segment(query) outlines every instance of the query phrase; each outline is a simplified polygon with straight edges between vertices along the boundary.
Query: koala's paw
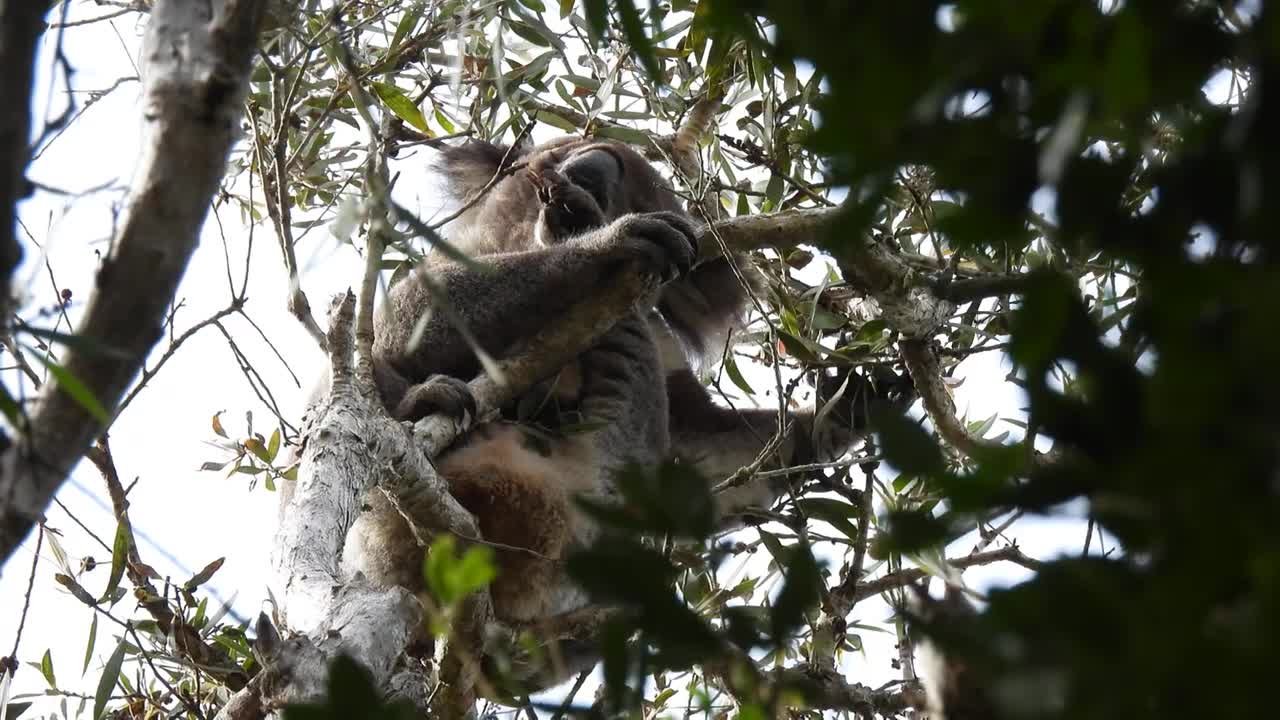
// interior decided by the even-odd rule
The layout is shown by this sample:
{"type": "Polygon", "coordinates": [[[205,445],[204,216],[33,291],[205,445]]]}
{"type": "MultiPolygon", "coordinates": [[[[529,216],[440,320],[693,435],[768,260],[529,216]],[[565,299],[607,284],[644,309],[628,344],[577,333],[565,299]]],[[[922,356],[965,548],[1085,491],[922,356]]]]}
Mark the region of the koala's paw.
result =
{"type": "Polygon", "coordinates": [[[541,209],[537,232],[540,243],[545,246],[559,244],[568,239],[604,225],[605,215],[596,199],[586,190],[570,182],[557,172],[548,169],[534,180],[541,209]]]}
{"type": "Polygon", "coordinates": [[[411,386],[395,409],[394,416],[397,420],[415,421],[434,414],[442,414],[466,426],[475,418],[477,410],[475,400],[466,382],[449,376],[436,375],[419,384],[411,386]]]}
{"type": "Polygon", "coordinates": [[[617,249],[628,257],[640,261],[646,271],[654,273],[666,281],[687,273],[692,267],[698,252],[697,231],[692,221],[679,213],[664,211],[628,215],[616,221],[612,228],[617,249]]]}

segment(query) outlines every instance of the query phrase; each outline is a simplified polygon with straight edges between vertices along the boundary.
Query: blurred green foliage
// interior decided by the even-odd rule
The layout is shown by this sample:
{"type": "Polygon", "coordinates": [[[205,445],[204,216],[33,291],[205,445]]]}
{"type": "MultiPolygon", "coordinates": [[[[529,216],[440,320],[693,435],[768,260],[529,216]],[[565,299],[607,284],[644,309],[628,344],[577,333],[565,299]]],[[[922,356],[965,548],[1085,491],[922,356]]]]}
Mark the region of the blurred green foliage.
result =
{"type": "MultiPolygon", "coordinates": [[[[961,201],[933,227],[949,247],[991,268],[1022,267],[1032,238],[1042,236],[1049,250],[1042,272],[1030,276],[1011,321],[1011,353],[1026,383],[1032,429],[1054,441],[1054,456],[1030,466],[1027,454],[990,453],[962,472],[933,469],[930,477],[960,511],[980,516],[1016,508],[1037,511],[1084,497],[1091,517],[1121,542],[1120,555],[1053,561],[1026,584],[991,595],[989,606],[966,627],[951,626],[938,635],[958,659],[978,671],[1003,716],[1095,718],[1260,717],[1274,711],[1269,683],[1280,664],[1280,388],[1276,293],[1280,279],[1280,141],[1280,16],[1273,4],[1139,0],[1119,2],[972,0],[951,3],[766,0],[715,0],[709,26],[760,45],[776,61],[807,60],[827,82],[811,147],[828,158],[852,191],[841,239],[875,232],[895,173],[917,163],[931,169],[935,189],[961,201]],[[1086,267],[1122,263],[1134,286],[1135,305],[1113,333],[1085,306],[1075,280],[1086,267]],[[1033,193],[1050,190],[1056,227],[1046,234],[1031,221],[1033,193]],[[1052,381],[1051,369],[1065,363],[1076,375],[1070,392],[1052,381]],[[1205,98],[1207,84],[1229,82],[1235,86],[1227,102],[1205,98]]],[[[911,442],[885,442],[886,451],[912,447],[911,442]]],[[[839,254],[842,241],[833,235],[829,249],[839,254]]]]}

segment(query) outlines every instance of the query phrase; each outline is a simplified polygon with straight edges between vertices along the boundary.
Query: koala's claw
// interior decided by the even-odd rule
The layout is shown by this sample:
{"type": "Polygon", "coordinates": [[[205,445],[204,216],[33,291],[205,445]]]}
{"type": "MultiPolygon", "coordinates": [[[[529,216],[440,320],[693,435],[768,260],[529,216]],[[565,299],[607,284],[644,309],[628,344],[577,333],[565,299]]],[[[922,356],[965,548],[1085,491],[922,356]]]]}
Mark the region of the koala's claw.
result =
{"type": "Polygon", "coordinates": [[[686,217],[678,213],[664,211],[627,216],[620,220],[619,233],[623,239],[624,247],[638,256],[646,264],[646,269],[660,276],[664,282],[688,273],[696,260],[698,248],[697,234],[694,224],[686,217]]]}
{"type": "Polygon", "coordinates": [[[395,418],[399,420],[415,421],[436,414],[442,414],[466,426],[476,417],[477,411],[476,401],[467,383],[459,379],[443,375],[435,375],[421,383],[410,387],[394,412],[395,418]]]}

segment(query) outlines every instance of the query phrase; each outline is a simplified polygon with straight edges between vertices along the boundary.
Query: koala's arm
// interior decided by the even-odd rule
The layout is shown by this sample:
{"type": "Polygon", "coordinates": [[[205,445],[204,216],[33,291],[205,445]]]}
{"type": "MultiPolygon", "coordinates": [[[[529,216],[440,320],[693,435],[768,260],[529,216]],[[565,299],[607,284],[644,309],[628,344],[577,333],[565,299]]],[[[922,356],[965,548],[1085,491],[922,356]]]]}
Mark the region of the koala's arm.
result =
{"type": "MultiPolygon", "coordinates": [[[[737,410],[717,405],[690,369],[668,370],[666,382],[670,415],[669,425],[673,452],[686,461],[692,462],[713,485],[726,479],[739,469],[752,463],[778,431],[778,414],[776,410],[752,409],[737,410]]],[[[859,376],[851,376],[839,404],[841,411],[832,413],[815,434],[815,414],[813,410],[787,412],[787,432],[762,470],[833,461],[852,449],[866,432],[871,411],[878,407],[904,408],[915,397],[909,379],[887,370],[879,375],[876,385],[859,376]]],[[[721,516],[731,515],[749,507],[768,507],[789,486],[785,477],[754,480],[720,493],[715,499],[721,516]]]]}
{"type": "Polygon", "coordinates": [[[561,319],[570,307],[616,279],[619,273],[635,267],[668,278],[689,268],[696,250],[695,232],[688,220],[671,212],[630,215],[553,247],[487,256],[471,267],[447,260],[432,260],[419,271],[429,277],[412,276],[393,287],[378,321],[374,350],[384,402],[394,409],[396,395],[438,373],[467,380],[480,372],[479,361],[459,325],[465,327],[482,350],[500,358],[513,344],[534,336],[561,319]],[[437,297],[428,286],[430,281],[444,297],[437,297]]]}

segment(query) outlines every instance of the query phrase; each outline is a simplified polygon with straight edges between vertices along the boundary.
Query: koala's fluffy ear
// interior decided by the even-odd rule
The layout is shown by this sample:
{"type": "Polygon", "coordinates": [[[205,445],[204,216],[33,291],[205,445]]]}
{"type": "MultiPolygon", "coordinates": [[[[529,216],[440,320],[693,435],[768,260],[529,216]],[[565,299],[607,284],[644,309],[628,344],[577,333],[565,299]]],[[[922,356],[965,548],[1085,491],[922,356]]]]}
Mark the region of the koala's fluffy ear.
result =
{"type": "MultiPolygon", "coordinates": [[[[497,145],[484,141],[470,140],[462,145],[445,147],[440,153],[438,164],[439,170],[446,180],[445,187],[448,193],[457,199],[461,200],[484,187],[493,177],[498,170],[509,149],[508,145],[497,145]]],[[[506,159],[510,164],[528,151],[528,145],[522,145],[515,148],[506,159]]]]}

